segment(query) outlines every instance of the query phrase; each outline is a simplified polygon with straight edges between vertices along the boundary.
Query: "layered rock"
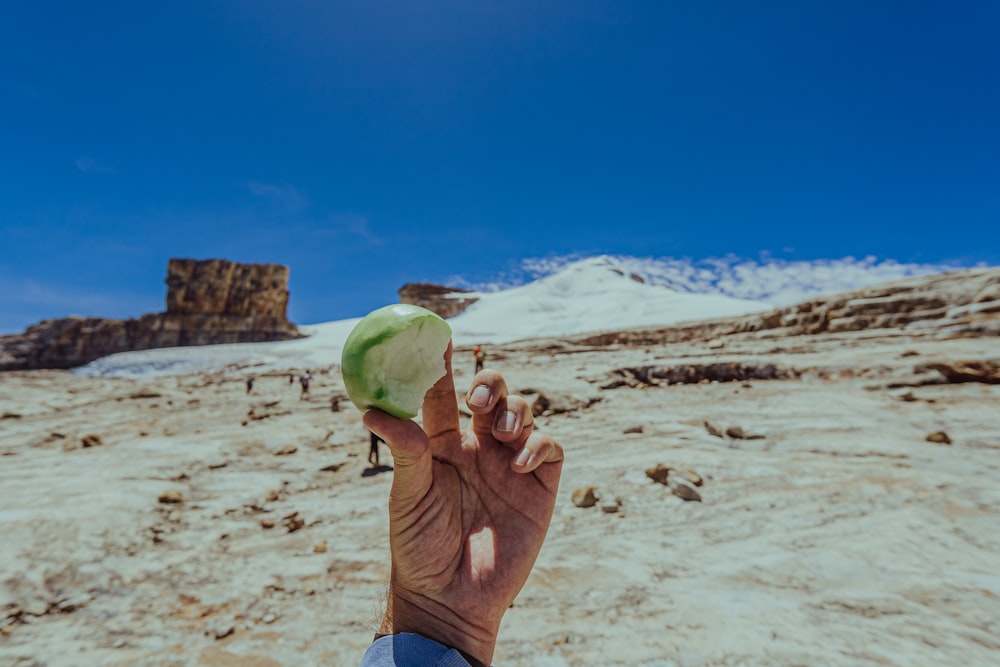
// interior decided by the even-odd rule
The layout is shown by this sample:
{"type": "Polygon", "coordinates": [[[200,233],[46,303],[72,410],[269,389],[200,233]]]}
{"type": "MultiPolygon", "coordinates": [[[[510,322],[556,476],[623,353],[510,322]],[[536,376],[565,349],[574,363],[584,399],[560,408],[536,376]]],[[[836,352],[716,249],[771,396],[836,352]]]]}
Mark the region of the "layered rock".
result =
{"type": "Polygon", "coordinates": [[[588,345],[643,345],[718,339],[727,335],[753,333],[766,338],[856,331],[893,329],[942,337],[959,336],[1000,335],[1000,268],[964,270],[937,275],[910,278],[848,293],[812,299],[795,306],[741,317],[704,321],[661,328],[611,332],[575,337],[572,342],[588,345]]]}
{"type": "Polygon", "coordinates": [[[285,320],[289,294],[288,290],[289,270],[287,266],[272,264],[243,264],[217,259],[200,261],[188,259],[170,259],[168,265],[166,306],[168,314],[183,314],[241,316],[285,320]]]}
{"type": "Polygon", "coordinates": [[[300,337],[297,328],[287,320],[286,311],[289,294],[287,289],[289,273],[288,267],[270,264],[240,264],[223,260],[205,260],[171,259],[168,264],[167,311],[125,320],[76,316],[45,321],[28,328],[23,334],[0,337],[0,370],[74,367],[114,353],[167,347],[283,340],[300,337]]]}
{"type": "Polygon", "coordinates": [[[478,297],[467,296],[470,291],[452,287],[448,287],[430,283],[406,283],[398,291],[401,303],[417,305],[428,309],[446,319],[462,312],[478,300],[478,297]]]}

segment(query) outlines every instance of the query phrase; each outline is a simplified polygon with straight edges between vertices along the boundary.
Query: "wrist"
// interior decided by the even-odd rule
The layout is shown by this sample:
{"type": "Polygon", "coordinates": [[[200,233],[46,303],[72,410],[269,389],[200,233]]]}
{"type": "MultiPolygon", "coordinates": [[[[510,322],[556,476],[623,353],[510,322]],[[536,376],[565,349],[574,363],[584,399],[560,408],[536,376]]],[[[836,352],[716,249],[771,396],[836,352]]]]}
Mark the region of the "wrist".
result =
{"type": "Polygon", "coordinates": [[[411,595],[390,590],[385,613],[377,636],[404,633],[418,634],[460,652],[472,665],[489,665],[494,652],[499,622],[491,622],[484,619],[472,619],[459,617],[452,610],[441,604],[420,595],[411,595]]]}

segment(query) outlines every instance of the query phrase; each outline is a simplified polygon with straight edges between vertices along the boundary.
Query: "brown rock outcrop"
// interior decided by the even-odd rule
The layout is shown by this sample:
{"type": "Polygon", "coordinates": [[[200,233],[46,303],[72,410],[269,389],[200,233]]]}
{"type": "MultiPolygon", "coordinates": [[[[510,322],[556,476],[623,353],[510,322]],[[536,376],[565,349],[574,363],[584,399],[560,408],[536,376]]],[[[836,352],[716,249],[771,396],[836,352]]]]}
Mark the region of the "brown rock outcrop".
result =
{"type": "Polygon", "coordinates": [[[457,288],[428,283],[407,283],[398,290],[401,303],[417,305],[428,309],[446,319],[461,313],[478,300],[478,297],[464,296],[470,291],[457,288]]]}
{"type": "Polygon", "coordinates": [[[285,319],[289,294],[288,290],[289,270],[287,266],[272,264],[243,264],[217,259],[200,261],[189,259],[170,259],[168,265],[166,306],[168,314],[222,315],[285,319]]]}
{"type": "Polygon", "coordinates": [[[43,321],[16,335],[0,337],[0,370],[52,368],[71,368],[114,353],[166,347],[283,340],[300,337],[299,330],[286,318],[288,270],[285,266],[266,264],[249,265],[219,260],[196,261],[172,259],[168,264],[167,312],[146,314],[136,319],[124,320],[77,316],[43,321]]]}
{"type": "Polygon", "coordinates": [[[567,339],[574,343],[584,345],[650,345],[680,342],[715,341],[728,335],[754,333],[761,338],[768,338],[877,329],[897,329],[912,333],[927,333],[941,337],[1000,335],[1000,268],[964,270],[935,275],[910,278],[852,292],[813,299],[791,307],[740,317],[705,321],[660,328],[651,328],[593,334],[567,339]]]}

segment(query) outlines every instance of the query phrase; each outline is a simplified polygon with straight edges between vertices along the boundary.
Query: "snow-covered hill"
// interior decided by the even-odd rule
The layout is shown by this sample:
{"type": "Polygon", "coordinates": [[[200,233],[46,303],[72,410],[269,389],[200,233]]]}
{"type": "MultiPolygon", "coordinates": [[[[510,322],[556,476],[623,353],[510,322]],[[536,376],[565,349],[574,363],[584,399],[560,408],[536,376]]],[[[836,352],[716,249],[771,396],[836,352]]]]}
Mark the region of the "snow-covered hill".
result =
{"type": "MultiPolygon", "coordinates": [[[[683,321],[730,316],[769,309],[771,304],[719,295],[682,292],[668,286],[650,284],[638,274],[626,270],[622,260],[603,256],[586,259],[567,265],[557,273],[528,284],[498,292],[477,293],[481,299],[466,311],[450,320],[456,345],[505,342],[532,337],[569,335],[586,332],[672,324],[683,321]]],[[[356,322],[356,318],[300,327],[307,338],[293,341],[161,349],[117,354],[97,360],[77,370],[79,374],[107,376],[152,376],[200,371],[211,371],[254,364],[259,370],[295,368],[323,368],[339,363],[343,342],[356,322]]]]}

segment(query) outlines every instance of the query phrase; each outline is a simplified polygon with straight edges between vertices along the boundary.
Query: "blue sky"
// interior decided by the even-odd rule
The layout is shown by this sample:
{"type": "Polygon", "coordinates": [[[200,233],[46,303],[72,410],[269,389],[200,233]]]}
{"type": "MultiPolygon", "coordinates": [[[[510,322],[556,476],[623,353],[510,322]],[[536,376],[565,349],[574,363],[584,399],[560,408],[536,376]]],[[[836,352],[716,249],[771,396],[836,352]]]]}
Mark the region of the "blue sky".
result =
{"type": "Polygon", "coordinates": [[[188,257],[283,263],[292,267],[290,317],[301,324],[355,316],[396,299],[396,288],[408,281],[491,280],[531,258],[602,253],[672,258],[775,257],[788,261],[870,255],[907,262],[959,265],[1000,264],[1000,54],[996,41],[1000,4],[993,2],[808,2],[448,1],[262,2],[256,1],[60,2],[6,3],[0,13],[0,331],[15,331],[43,318],[75,314],[127,317],[162,309],[167,258],[188,257]]]}

